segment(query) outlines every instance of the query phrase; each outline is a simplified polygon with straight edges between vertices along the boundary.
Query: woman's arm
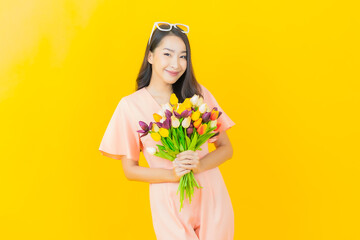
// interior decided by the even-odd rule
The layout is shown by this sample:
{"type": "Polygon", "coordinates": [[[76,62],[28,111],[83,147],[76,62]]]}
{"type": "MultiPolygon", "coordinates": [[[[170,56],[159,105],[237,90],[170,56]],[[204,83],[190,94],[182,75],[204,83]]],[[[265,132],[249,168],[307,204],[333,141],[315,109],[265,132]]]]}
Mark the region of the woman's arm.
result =
{"type": "Polygon", "coordinates": [[[153,183],[172,182],[179,182],[181,176],[191,171],[178,166],[172,169],[154,168],[143,167],[138,165],[138,161],[135,161],[131,159],[123,158],[121,159],[124,172],[127,179],[131,181],[137,181],[153,183]]]}

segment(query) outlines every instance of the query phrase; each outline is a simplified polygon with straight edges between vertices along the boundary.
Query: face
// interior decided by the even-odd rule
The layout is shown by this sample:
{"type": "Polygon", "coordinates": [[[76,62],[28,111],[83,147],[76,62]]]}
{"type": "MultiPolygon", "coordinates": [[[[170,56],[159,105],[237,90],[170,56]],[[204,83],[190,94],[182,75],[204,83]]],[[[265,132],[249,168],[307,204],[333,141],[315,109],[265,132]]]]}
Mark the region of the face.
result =
{"type": "Polygon", "coordinates": [[[158,80],[164,81],[169,84],[174,84],[183,74],[186,70],[187,66],[187,58],[186,47],[182,39],[176,36],[165,36],[161,41],[154,51],[153,53],[149,51],[148,61],[152,66],[152,77],[158,80]]]}

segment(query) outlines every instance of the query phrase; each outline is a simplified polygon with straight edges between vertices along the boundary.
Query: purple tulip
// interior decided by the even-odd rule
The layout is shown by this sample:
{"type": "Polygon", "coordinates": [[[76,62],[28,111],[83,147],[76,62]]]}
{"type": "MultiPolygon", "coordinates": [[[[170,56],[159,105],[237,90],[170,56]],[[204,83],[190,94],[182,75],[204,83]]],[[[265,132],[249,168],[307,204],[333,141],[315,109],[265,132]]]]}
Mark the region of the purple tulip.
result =
{"type": "Polygon", "coordinates": [[[190,127],[186,129],[187,136],[190,138],[193,132],[193,127],[190,127]]]}
{"type": "Polygon", "coordinates": [[[172,114],[172,112],[167,109],[166,108],[165,114],[166,118],[171,118],[172,114]]]}
{"type": "Polygon", "coordinates": [[[153,129],[152,128],[153,122],[150,122],[149,126],[149,130],[153,129]]]}
{"type": "Polygon", "coordinates": [[[162,128],[169,129],[170,129],[171,124],[170,119],[171,118],[167,118],[164,122],[163,121],[162,128]]]}
{"type": "Polygon", "coordinates": [[[174,113],[174,114],[176,118],[180,119],[181,117],[180,113],[179,115],[175,110],[174,113]]]}
{"type": "Polygon", "coordinates": [[[148,131],[149,129],[148,125],[144,122],[143,121],[139,121],[139,124],[141,128],[145,131],[148,131]]]}
{"type": "Polygon", "coordinates": [[[158,122],[155,122],[155,123],[160,129],[162,127],[162,123],[158,122]]]}
{"type": "Polygon", "coordinates": [[[186,118],[188,113],[188,110],[184,110],[181,114],[182,119],[183,118],[186,118]]]}
{"type": "Polygon", "coordinates": [[[218,118],[221,116],[222,112],[220,111],[219,110],[218,118]]]}
{"type": "Polygon", "coordinates": [[[205,112],[202,116],[202,122],[206,123],[207,122],[210,120],[211,112],[205,112]]]}
{"type": "Polygon", "coordinates": [[[193,122],[191,120],[189,127],[192,128],[194,127],[193,122]]]}
{"type": "Polygon", "coordinates": [[[181,117],[185,118],[190,116],[192,112],[191,110],[185,110],[181,113],[181,117]]]}

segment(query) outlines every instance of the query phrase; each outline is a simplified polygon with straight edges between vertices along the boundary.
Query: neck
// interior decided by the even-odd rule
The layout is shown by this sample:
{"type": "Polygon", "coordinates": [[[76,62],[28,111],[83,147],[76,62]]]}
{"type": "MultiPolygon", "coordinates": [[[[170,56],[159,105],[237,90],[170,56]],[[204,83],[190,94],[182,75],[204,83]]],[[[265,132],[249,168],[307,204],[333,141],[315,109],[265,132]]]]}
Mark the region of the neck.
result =
{"type": "Polygon", "coordinates": [[[157,96],[169,96],[173,93],[172,86],[171,84],[163,83],[163,82],[161,83],[150,80],[150,84],[145,88],[154,95],[157,96]]]}

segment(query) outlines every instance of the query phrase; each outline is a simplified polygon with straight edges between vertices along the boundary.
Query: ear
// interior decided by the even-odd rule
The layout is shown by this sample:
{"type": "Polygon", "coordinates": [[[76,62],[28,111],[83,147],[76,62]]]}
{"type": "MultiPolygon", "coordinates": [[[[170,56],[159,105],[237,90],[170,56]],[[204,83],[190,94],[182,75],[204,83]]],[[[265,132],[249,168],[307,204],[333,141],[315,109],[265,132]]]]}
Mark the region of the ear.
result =
{"type": "Polygon", "coordinates": [[[148,57],[148,61],[151,65],[153,61],[153,54],[150,50],[149,52],[148,57]]]}

